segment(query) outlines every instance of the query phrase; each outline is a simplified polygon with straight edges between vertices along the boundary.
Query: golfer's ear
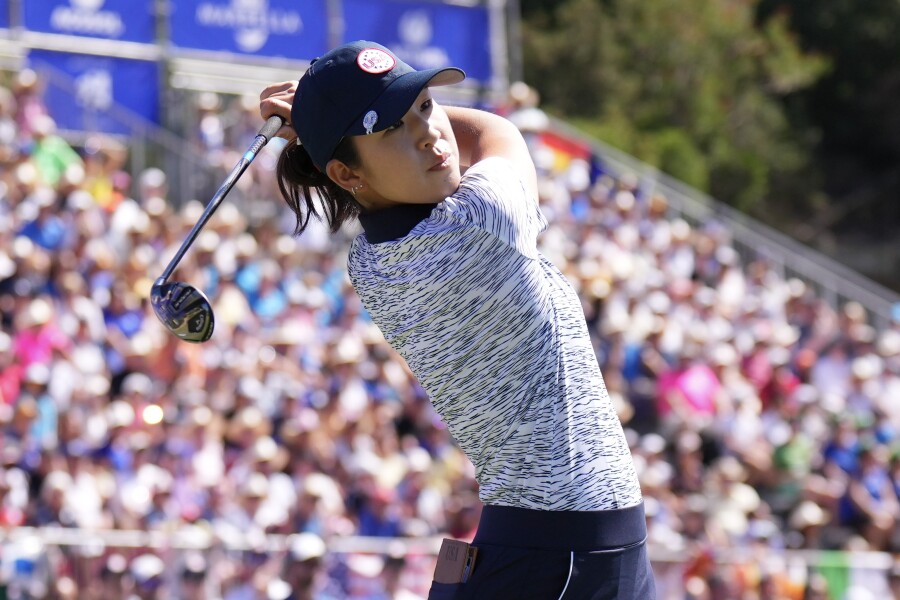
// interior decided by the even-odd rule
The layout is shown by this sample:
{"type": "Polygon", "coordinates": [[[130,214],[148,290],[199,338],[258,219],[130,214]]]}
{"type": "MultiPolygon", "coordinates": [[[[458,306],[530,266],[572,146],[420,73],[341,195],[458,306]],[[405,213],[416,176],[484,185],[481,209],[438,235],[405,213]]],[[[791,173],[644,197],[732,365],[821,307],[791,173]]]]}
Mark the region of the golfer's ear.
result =
{"type": "Polygon", "coordinates": [[[361,179],[355,170],[351,168],[341,161],[336,159],[331,159],[326,166],[326,173],[330,179],[349,192],[355,187],[358,187],[361,183],[361,179]]]}

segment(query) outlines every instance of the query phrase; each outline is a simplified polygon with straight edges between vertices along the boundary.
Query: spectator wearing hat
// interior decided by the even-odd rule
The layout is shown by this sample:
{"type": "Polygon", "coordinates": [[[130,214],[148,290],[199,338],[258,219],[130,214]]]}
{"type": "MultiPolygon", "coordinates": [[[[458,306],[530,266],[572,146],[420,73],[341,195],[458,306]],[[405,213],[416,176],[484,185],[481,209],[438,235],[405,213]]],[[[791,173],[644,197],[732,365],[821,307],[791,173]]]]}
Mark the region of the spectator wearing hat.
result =
{"type": "Polygon", "coordinates": [[[811,500],[804,500],[799,503],[791,513],[787,523],[791,531],[796,532],[801,536],[799,543],[793,543],[794,547],[813,550],[827,546],[825,538],[828,534],[826,530],[832,519],[831,515],[817,503],[811,500]]]}
{"type": "Polygon", "coordinates": [[[121,553],[112,553],[107,556],[99,572],[99,580],[97,588],[98,597],[97,600],[119,600],[129,597],[130,588],[133,583],[128,573],[128,560],[121,553]]]}
{"type": "Polygon", "coordinates": [[[827,579],[819,573],[811,572],[808,578],[801,600],[830,600],[832,597],[829,592],[827,579]]]}
{"type": "Polygon", "coordinates": [[[17,363],[26,368],[33,363],[49,365],[52,359],[54,349],[61,348],[66,350],[69,340],[54,322],[54,308],[48,297],[39,296],[30,300],[25,311],[17,315],[17,327],[13,340],[13,353],[17,363]]]}
{"type": "Polygon", "coordinates": [[[409,562],[403,553],[389,553],[383,557],[383,567],[379,577],[383,588],[370,595],[367,600],[425,600],[425,597],[410,589],[404,580],[404,576],[409,562]]]}
{"type": "Polygon", "coordinates": [[[163,600],[169,597],[164,583],[165,564],[162,559],[154,554],[144,553],[133,558],[129,566],[129,573],[133,582],[132,596],[127,600],[163,600]]]}
{"type": "Polygon", "coordinates": [[[0,86],[0,164],[6,166],[12,164],[17,157],[20,150],[19,142],[20,138],[18,128],[15,119],[17,105],[15,97],[10,89],[4,86],[0,86]]]}
{"type": "Polygon", "coordinates": [[[185,554],[182,564],[178,585],[177,597],[183,600],[206,600],[209,596],[206,586],[207,586],[208,562],[203,553],[191,551],[185,554]]]}
{"type": "Polygon", "coordinates": [[[31,507],[31,513],[28,520],[30,525],[39,526],[53,525],[57,526],[70,527],[75,525],[74,516],[68,501],[73,484],[73,479],[67,471],[61,470],[53,470],[43,478],[38,499],[31,507]]]}
{"type": "Polygon", "coordinates": [[[20,464],[31,467],[40,462],[41,449],[40,442],[34,435],[36,428],[35,424],[39,415],[39,411],[36,401],[30,397],[18,399],[10,414],[3,415],[9,420],[5,427],[5,440],[10,448],[8,456],[13,457],[15,463],[21,460],[20,464]]]}
{"type": "Polygon", "coordinates": [[[5,467],[0,466],[0,527],[7,528],[15,527],[23,525],[25,520],[25,514],[17,504],[13,497],[13,486],[12,482],[13,476],[5,467]]]}
{"type": "Polygon", "coordinates": [[[43,99],[43,83],[36,72],[31,69],[22,69],[16,76],[11,87],[16,105],[16,122],[20,132],[24,139],[30,141],[35,127],[35,123],[40,117],[50,115],[43,99]]]}
{"type": "Polygon", "coordinates": [[[128,152],[124,144],[106,136],[94,135],[87,140],[84,147],[84,167],[85,175],[83,183],[80,187],[89,193],[94,203],[108,213],[115,211],[119,205],[127,196],[131,181],[131,175],[124,170],[128,152]]]}
{"type": "Polygon", "coordinates": [[[230,564],[230,571],[223,579],[223,600],[253,600],[264,597],[273,579],[277,578],[277,569],[278,565],[268,551],[263,546],[264,540],[254,535],[247,537],[251,547],[233,554],[233,560],[230,564]]]}
{"type": "Polygon", "coordinates": [[[324,562],[326,547],[324,540],[316,534],[306,532],[291,536],[288,541],[288,549],[282,565],[282,578],[290,587],[292,600],[338,600],[343,597],[329,582],[324,562]]]}
{"type": "Polygon", "coordinates": [[[269,488],[269,482],[263,474],[254,472],[237,488],[238,496],[231,502],[229,507],[221,515],[221,520],[241,531],[247,531],[256,527],[257,518],[264,501],[268,494],[269,488]]]}
{"type": "Polygon", "coordinates": [[[83,161],[77,152],[61,137],[57,133],[57,126],[53,118],[48,115],[38,115],[32,122],[32,134],[34,143],[31,153],[31,160],[37,168],[39,176],[41,182],[51,187],[55,187],[69,169],[75,168],[83,170],[83,161]]]}
{"type": "Polygon", "coordinates": [[[40,247],[50,251],[58,251],[70,244],[69,231],[67,224],[60,215],[57,193],[51,187],[38,187],[25,200],[19,207],[19,211],[26,211],[27,216],[17,234],[30,240],[40,247]]]}
{"type": "Polygon", "coordinates": [[[55,399],[47,392],[50,381],[50,370],[47,365],[39,363],[32,363],[26,370],[21,393],[17,402],[22,403],[32,402],[36,411],[35,417],[32,423],[32,437],[41,449],[55,449],[58,440],[57,435],[58,409],[55,399]]]}

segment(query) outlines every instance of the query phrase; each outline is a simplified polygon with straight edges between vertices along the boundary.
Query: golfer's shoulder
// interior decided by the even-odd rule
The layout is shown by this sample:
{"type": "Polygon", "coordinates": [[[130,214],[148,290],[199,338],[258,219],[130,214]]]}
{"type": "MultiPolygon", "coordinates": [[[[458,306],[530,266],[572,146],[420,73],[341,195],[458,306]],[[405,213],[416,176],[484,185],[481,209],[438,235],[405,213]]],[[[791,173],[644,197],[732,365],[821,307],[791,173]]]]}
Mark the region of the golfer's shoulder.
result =
{"type": "Polygon", "coordinates": [[[475,164],[465,172],[458,190],[443,203],[444,210],[457,214],[466,214],[476,218],[498,213],[513,214],[519,212],[529,204],[530,196],[519,174],[510,161],[501,157],[489,157],[475,164]]]}

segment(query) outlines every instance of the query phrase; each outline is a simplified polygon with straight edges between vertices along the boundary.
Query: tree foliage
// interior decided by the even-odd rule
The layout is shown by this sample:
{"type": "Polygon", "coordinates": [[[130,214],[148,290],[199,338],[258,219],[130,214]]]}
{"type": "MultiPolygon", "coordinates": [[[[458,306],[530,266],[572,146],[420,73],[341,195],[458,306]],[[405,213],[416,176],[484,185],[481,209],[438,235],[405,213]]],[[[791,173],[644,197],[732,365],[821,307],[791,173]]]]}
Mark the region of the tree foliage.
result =
{"type": "Polygon", "coordinates": [[[791,120],[796,127],[811,125],[821,131],[821,143],[817,148],[817,158],[826,168],[826,189],[832,201],[828,211],[823,212],[822,226],[853,228],[872,234],[893,237],[900,217],[896,199],[900,198],[900,1],[891,0],[759,0],[759,20],[764,21],[774,16],[785,19],[796,33],[802,48],[828,57],[834,67],[813,85],[793,95],[789,104],[791,120]]]}
{"type": "Polygon", "coordinates": [[[523,0],[523,50],[525,79],[539,90],[546,109],[558,113],[626,151],[722,199],[748,210],[802,175],[806,180],[807,160],[815,136],[791,126],[783,99],[817,82],[831,65],[822,55],[801,49],[790,30],[787,16],[776,11],[758,25],[755,3],[748,0],[523,0]]]}

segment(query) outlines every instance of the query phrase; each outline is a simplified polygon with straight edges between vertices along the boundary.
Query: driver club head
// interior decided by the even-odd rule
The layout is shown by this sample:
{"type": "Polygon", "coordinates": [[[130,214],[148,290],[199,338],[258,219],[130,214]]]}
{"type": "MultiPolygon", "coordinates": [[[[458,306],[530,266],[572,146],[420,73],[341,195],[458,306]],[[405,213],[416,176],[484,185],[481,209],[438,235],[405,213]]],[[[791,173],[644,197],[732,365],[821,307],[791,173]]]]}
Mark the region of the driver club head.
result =
{"type": "Polygon", "coordinates": [[[174,282],[166,283],[158,280],[151,288],[150,301],[156,315],[161,322],[173,333],[182,340],[194,343],[201,343],[209,340],[212,335],[214,327],[214,317],[212,308],[206,295],[199,290],[188,284],[180,282],[174,282]]]}

